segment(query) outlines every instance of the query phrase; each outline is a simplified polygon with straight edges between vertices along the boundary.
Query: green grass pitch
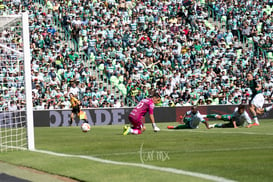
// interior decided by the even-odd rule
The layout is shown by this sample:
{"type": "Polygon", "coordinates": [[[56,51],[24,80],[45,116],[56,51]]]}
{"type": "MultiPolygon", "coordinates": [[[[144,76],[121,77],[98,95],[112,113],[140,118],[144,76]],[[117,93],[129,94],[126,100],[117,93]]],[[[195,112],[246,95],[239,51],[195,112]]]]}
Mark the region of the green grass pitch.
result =
{"type": "MultiPolygon", "coordinates": [[[[44,171],[52,174],[56,174],[69,177],[81,181],[101,182],[116,181],[207,181],[211,181],[200,177],[195,177],[183,174],[177,174],[151,169],[141,168],[140,164],[165,168],[175,169],[220,177],[236,181],[245,181],[249,182],[264,181],[272,181],[273,177],[273,120],[261,120],[261,126],[256,126],[251,128],[223,129],[216,128],[208,130],[201,124],[199,129],[191,130],[166,130],[167,125],[175,125],[178,123],[159,123],[160,132],[154,133],[150,123],[146,123],[147,130],[141,135],[134,135],[122,136],[122,126],[118,125],[112,126],[93,126],[90,132],[86,133],[81,132],[80,127],[63,127],[55,128],[35,127],[35,146],[37,150],[51,151],[56,153],[67,154],[70,156],[57,156],[36,152],[25,151],[7,152],[1,153],[0,160],[10,163],[29,167],[44,171]],[[107,164],[96,161],[76,157],[78,156],[90,156],[106,160],[123,162],[122,164],[134,163],[140,165],[135,166],[107,164]]],[[[210,124],[215,123],[211,120],[210,124]]]]}

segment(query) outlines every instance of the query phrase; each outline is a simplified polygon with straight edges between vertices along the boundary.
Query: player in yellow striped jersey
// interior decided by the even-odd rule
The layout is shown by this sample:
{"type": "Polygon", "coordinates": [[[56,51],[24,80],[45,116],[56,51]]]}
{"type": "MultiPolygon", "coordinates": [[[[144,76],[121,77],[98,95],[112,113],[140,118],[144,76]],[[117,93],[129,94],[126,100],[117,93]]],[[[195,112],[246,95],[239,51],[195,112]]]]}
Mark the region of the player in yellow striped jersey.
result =
{"type": "Polygon", "coordinates": [[[71,93],[69,94],[70,98],[70,102],[72,110],[70,117],[70,121],[69,124],[71,125],[74,120],[75,116],[78,116],[80,120],[81,119],[85,121],[83,122],[87,122],[87,117],[85,112],[80,109],[80,106],[81,102],[75,97],[73,93],[71,93]]]}

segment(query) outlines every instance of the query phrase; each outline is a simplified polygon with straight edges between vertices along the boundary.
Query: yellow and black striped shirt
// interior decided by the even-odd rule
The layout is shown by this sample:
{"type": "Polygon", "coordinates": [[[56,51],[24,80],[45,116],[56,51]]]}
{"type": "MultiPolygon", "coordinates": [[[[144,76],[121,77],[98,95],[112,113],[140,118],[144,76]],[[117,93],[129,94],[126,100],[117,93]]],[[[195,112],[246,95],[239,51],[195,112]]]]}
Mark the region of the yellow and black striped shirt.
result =
{"type": "Polygon", "coordinates": [[[77,98],[73,97],[70,98],[71,107],[75,107],[79,105],[79,100],[77,98]]]}

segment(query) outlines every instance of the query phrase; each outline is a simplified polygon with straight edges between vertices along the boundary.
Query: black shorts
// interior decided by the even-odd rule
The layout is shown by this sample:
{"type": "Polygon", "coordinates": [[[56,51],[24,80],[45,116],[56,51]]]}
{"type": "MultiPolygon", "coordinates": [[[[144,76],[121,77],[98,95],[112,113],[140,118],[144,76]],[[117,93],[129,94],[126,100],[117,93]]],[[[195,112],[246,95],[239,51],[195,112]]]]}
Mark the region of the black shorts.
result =
{"type": "Polygon", "coordinates": [[[80,110],[79,104],[78,106],[72,107],[72,113],[77,114],[81,111],[80,110]]]}

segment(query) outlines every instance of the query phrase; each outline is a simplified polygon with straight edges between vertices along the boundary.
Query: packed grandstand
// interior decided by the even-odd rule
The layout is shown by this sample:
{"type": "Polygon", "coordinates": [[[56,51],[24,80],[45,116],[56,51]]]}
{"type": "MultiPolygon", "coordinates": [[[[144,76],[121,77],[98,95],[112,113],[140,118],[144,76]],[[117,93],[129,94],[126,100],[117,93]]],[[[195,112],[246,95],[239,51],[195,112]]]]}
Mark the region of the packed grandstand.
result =
{"type": "MultiPolygon", "coordinates": [[[[160,105],[168,107],[173,106],[247,103],[251,97],[251,91],[246,85],[246,74],[251,71],[262,85],[266,103],[272,103],[273,99],[273,8],[273,1],[231,0],[206,1],[182,0],[163,1],[159,0],[76,0],[62,1],[54,0],[36,1],[0,0],[0,15],[12,15],[27,11],[29,15],[30,41],[32,73],[32,85],[33,105],[36,110],[43,109],[66,109],[70,108],[69,95],[70,91],[80,99],[83,108],[110,107],[123,107],[134,106],[142,99],[148,96],[151,89],[159,92],[162,98],[160,105]]],[[[11,104],[7,102],[12,96],[15,103],[19,103],[25,89],[19,84],[9,84],[8,80],[15,76],[23,75],[21,64],[11,65],[5,61],[6,53],[1,51],[1,79],[6,83],[1,91],[0,104],[1,109],[7,109],[11,104]]],[[[19,46],[21,42],[16,34],[7,28],[0,35],[0,42],[8,43],[9,46],[19,46]]]]}

